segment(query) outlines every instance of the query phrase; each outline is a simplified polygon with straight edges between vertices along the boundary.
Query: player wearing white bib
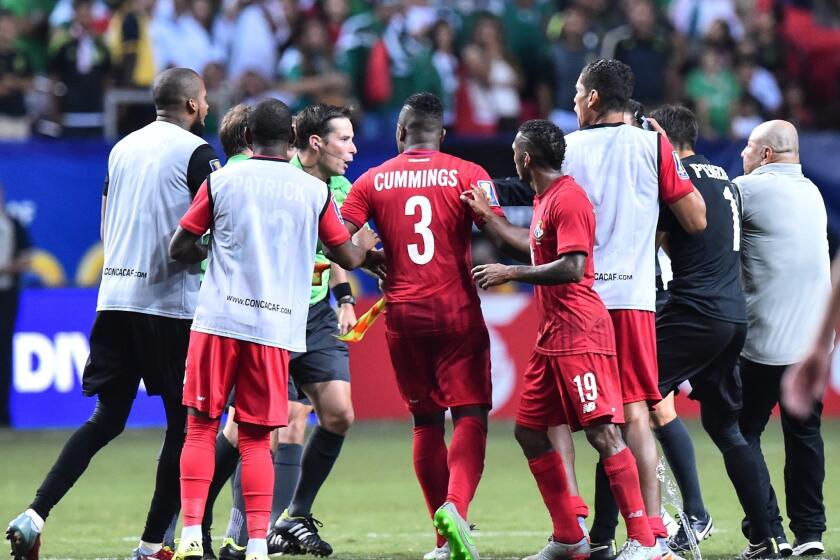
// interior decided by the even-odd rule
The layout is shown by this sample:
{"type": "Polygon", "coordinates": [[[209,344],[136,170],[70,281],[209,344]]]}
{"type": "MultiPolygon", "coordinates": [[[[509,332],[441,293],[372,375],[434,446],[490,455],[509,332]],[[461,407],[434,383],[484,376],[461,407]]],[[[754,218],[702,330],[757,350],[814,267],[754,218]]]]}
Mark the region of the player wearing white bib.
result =
{"type": "Polygon", "coordinates": [[[9,524],[7,535],[15,558],[37,559],[44,519],[85,471],[92,457],[123,430],[142,379],[148,395],[161,395],[166,413],[167,429],[157,468],[156,487],[138,552],[140,558],[163,558],[172,553],[161,549],[164,533],[177,509],[178,462],[183,441],[186,412],[181,400],[190,321],[194,312],[199,282],[199,267],[175,262],[167,255],[168,239],[205,177],[219,164],[215,152],[200,136],[208,109],[205,86],[200,76],[190,69],[174,68],[157,75],[153,88],[157,119],[121,140],[110,153],[102,203],[102,235],[104,247],[104,265],[97,306],[97,314],[90,336],[90,353],[83,375],[83,394],[97,397],[97,405],[89,420],[69,438],[55,464],[39,488],[30,508],[9,524]]]}
{"type": "Polygon", "coordinates": [[[187,434],[181,459],[181,501],[184,526],[175,559],[202,558],[201,522],[214,467],[214,442],[231,387],[236,386],[235,418],[239,426],[239,447],[242,464],[242,483],[249,537],[246,560],[267,559],[266,535],[272,499],[274,473],[269,446],[269,432],[288,422],[288,371],[290,352],[304,351],[311,278],[319,237],[343,269],[355,269],[367,261],[373,265],[381,255],[367,251],[378,241],[372,232],[361,233],[362,248],[352,243],[326,184],[289,164],[285,158],[293,133],[289,107],[274,98],[257,103],[249,117],[245,135],[254,152],[254,157],[211,174],[201,187],[194,202],[181,221],[169,248],[174,260],[195,264],[210,255],[207,273],[201,287],[188,350],[183,402],[189,409],[187,434]],[[208,248],[196,242],[211,227],[214,234],[208,248]]]}
{"type": "MultiPolygon", "coordinates": [[[[655,322],[655,237],[660,201],[668,205],[686,232],[697,233],[705,229],[705,207],[702,197],[693,186],[668,140],[657,133],[625,125],[623,112],[632,92],[634,78],[629,66],[615,60],[598,60],[584,68],[576,85],[575,107],[581,130],[568,135],[564,171],[583,187],[595,207],[596,223],[594,254],[595,288],[608,309],[614,325],[625,416],[624,435],[637,461],[645,506],[654,534],[661,539],[663,554],[667,557],[666,532],[660,516],[660,488],[656,473],[658,458],[655,440],[650,429],[649,407],[659,401],[655,322]]],[[[596,494],[596,514],[592,534],[592,558],[611,558],[614,554],[616,510],[603,468],[599,463],[600,488],[607,490],[596,494]],[[603,516],[605,503],[609,512],[603,516]]]]}

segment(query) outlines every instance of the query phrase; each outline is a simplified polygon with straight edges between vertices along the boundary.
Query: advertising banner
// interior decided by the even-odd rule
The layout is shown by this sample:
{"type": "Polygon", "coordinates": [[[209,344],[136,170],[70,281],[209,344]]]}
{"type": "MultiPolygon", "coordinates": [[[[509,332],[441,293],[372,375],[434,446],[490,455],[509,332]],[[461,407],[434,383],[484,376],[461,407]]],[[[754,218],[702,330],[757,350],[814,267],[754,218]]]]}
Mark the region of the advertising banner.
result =
{"type": "MultiPolygon", "coordinates": [[[[12,404],[12,424],[19,428],[77,427],[89,417],[95,407],[95,399],[81,396],[81,376],[89,352],[88,335],[95,316],[96,289],[31,289],[23,291],[17,330],[14,342],[12,404]]],[[[513,419],[521,389],[521,376],[533,347],[537,324],[536,310],[530,294],[514,293],[510,294],[482,294],[482,305],[491,340],[494,417],[513,419]]],[[[384,319],[380,318],[370,329],[361,342],[350,344],[352,391],[357,420],[408,418],[408,413],[397,389],[384,335],[384,319]]],[[[164,425],[163,408],[158,397],[148,397],[141,386],[129,422],[130,426],[164,425]]],[[[835,360],[831,384],[825,398],[825,416],[840,416],[840,360],[835,360]]],[[[679,396],[677,408],[684,416],[695,416],[699,409],[693,401],[679,396]]],[[[375,303],[375,298],[361,298],[357,306],[360,314],[375,303]]]]}

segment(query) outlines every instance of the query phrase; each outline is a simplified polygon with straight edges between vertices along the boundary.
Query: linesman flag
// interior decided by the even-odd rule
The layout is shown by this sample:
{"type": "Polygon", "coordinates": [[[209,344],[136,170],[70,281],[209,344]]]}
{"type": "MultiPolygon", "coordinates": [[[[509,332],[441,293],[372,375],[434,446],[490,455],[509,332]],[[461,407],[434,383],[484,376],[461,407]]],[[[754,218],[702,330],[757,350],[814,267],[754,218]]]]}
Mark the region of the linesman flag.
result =
{"type": "Polygon", "coordinates": [[[340,340],[347,342],[360,342],[369,328],[374,323],[385,307],[385,298],[383,297],[374,304],[369,310],[359,317],[354,327],[344,335],[336,337],[340,340]]]}

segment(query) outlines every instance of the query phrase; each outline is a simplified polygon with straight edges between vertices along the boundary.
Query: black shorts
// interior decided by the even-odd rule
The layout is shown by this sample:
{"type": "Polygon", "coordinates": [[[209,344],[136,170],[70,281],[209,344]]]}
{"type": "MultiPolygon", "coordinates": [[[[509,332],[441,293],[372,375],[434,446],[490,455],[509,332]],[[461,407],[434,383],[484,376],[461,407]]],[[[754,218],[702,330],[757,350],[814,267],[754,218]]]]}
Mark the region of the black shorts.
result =
{"type": "Polygon", "coordinates": [[[126,311],[103,311],[98,312],[90,334],[90,353],[83,374],[82,391],[87,396],[92,396],[105,389],[117,388],[135,393],[142,378],[148,395],[162,395],[180,400],[182,396],[187,352],[189,341],[191,321],[126,311]]]}
{"type": "MultiPolygon", "coordinates": [[[[304,405],[311,406],[311,402],[304,392],[299,389],[290,375],[288,382],[288,400],[291,402],[296,402],[304,405]]],[[[235,402],[236,388],[234,387],[231,391],[225,408],[235,407],[235,402]]]]}
{"type": "Polygon", "coordinates": [[[742,390],[738,364],[740,353],[745,341],[747,325],[715,319],[701,314],[689,306],[669,301],[657,315],[656,323],[659,378],[659,388],[662,395],[675,391],[682,382],[688,380],[693,388],[689,397],[696,400],[715,403],[726,410],[739,410],[742,406],[742,390]]]}
{"type": "Polygon", "coordinates": [[[292,352],[290,363],[290,399],[292,380],[298,389],[307,384],[338,380],[350,382],[349,361],[349,355],[347,345],[336,338],[338,334],[338,320],[334,310],[326,299],[310,307],[308,316],[306,338],[307,351],[302,353],[292,352]]]}

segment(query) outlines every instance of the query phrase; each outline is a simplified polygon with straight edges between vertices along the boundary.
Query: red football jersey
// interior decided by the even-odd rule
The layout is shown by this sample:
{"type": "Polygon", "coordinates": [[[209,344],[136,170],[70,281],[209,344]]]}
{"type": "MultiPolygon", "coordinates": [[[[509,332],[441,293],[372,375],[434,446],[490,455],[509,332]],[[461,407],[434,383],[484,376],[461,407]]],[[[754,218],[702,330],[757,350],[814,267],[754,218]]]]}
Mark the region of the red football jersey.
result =
{"type": "Polygon", "coordinates": [[[615,343],[612,323],[605,306],[593,287],[594,282],[593,249],[595,234],[595,210],[583,189],[569,176],[562,176],[549,189],[535,197],[530,236],[532,259],[535,266],[551,263],[564,254],[577,252],[586,254],[585,274],[581,282],[549,286],[535,285],[535,292],[540,320],[536,352],[549,355],[564,355],[590,352],[594,353],[615,354],[615,343]]]}
{"type": "Polygon", "coordinates": [[[384,289],[388,304],[386,318],[389,330],[396,332],[431,333],[463,331],[483,322],[475,285],[471,275],[471,226],[481,222],[459,196],[473,186],[481,187],[488,196],[496,213],[503,215],[491,180],[486,171],[476,164],[437,151],[412,149],[364,173],[354,184],[340,211],[346,221],[360,227],[370,220],[374,222],[384,246],[388,276],[384,289]]]}

